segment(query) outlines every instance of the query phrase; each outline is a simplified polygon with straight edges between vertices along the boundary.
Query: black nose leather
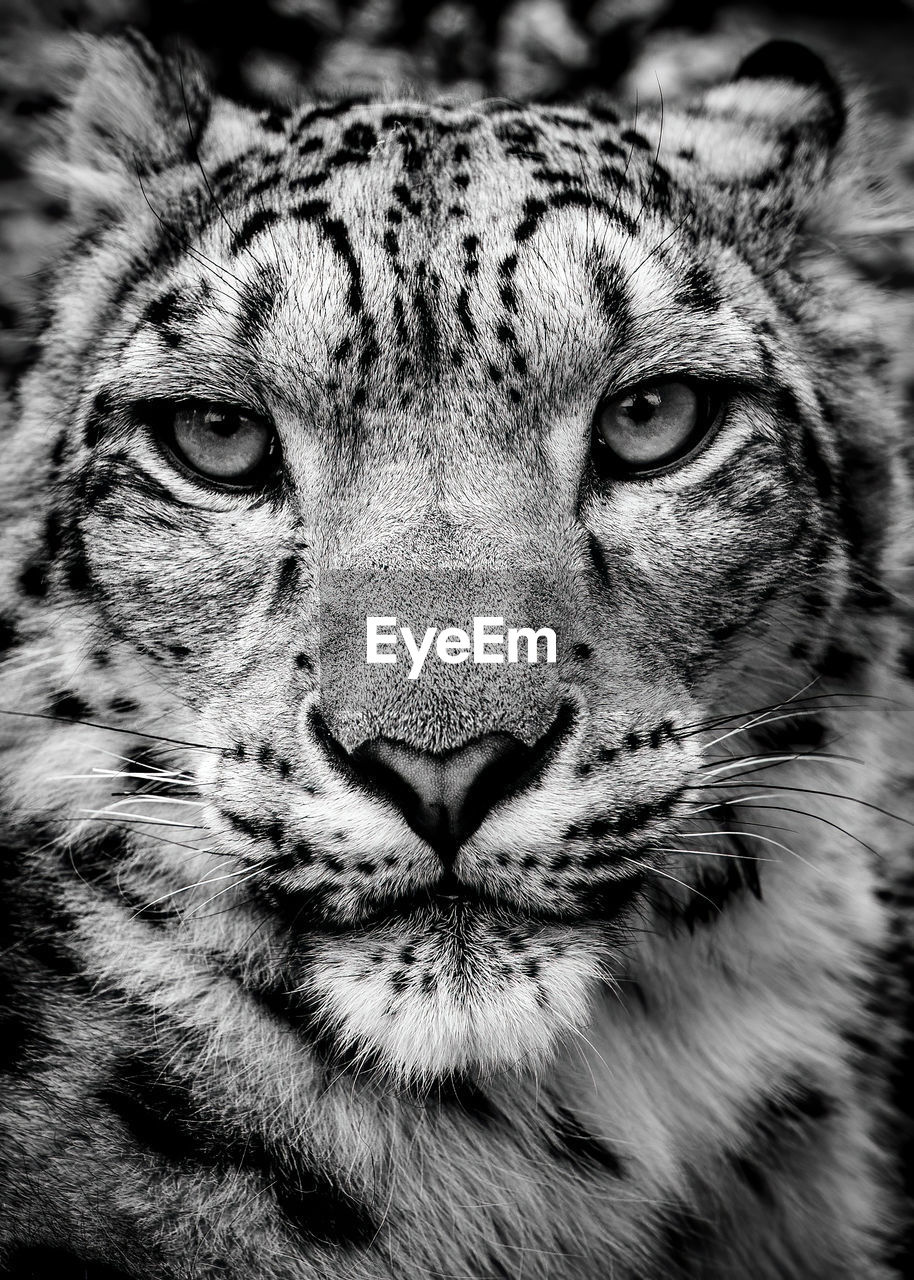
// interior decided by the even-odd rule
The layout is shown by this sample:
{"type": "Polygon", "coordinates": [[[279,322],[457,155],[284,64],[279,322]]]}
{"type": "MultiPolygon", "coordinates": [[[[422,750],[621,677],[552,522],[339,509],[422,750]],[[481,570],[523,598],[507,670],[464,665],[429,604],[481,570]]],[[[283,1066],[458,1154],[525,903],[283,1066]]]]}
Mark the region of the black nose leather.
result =
{"type": "Polygon", "coordinates": [[[447,869],[452,865],[460,845],[473,833],[499,801],[528,785],[545,762],[549,749],[561,734],[560,716],[551,730],[531,748],[509,733],[492,733],[474,739],[452,751],[435,753],[419,750],[401,742],[381,737],[364,743],[350,754],[350,761],[372,786],[399,809],[406,822],[433,847],[447,869]]]}

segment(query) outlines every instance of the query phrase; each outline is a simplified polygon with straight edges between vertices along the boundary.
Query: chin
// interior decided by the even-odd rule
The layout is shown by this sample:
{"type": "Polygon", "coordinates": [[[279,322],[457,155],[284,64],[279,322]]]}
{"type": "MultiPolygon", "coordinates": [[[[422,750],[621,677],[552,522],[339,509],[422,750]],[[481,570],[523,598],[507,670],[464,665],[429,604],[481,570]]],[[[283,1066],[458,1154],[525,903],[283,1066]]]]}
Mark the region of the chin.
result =
{"type": "Polygon", "coordinates": [[[424,1089],[451,1076],[485,1077],[501,1070],[535,1069],[553,1056],[563,1041],[584,1026],[598,985],[611,981],[604,942],[595,925],[572,927],[470,910],[458,903],[448,910],[428,909],[316,943],[312,951],[311,990],[316,999],[318,1016],[336,1049],[355,1066],[398,1086],[424,1089]]]}

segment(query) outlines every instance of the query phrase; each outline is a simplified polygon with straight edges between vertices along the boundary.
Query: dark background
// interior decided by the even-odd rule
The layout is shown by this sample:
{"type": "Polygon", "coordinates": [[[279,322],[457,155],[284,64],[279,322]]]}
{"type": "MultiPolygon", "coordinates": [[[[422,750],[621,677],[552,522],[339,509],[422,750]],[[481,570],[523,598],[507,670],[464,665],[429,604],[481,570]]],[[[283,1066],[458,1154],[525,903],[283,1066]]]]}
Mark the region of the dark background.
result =
{"type": "MultiPolygon", "coordinates": [[[[884,287],[885,333],[893,349],[897,390],[911,410],[914,406],[914,0],[863,0],[855,5],[813,0],[756,5],[697,0],[473,0],[364,0],[262,0],[261,4],[222,0],[89,0],[70,4],[49,0],[0,0],[0,400],[29,360],[42,266],[52,261],[63,236],[63,208],[29,177],[28,164],[79,68],[74,32],[105,33],[129,24],[145,31],[159,46],[174,41],[199,50],[219,91],[257,103],[295,100],[304,94],[376,91],[392,94],[417,86],[464,98],[486,95],[557,100],[599,87],[633,102],[676,98],[729,75],[752,47],[772,37],[798,39],[817,50],[880,124],[882,171],[897,192],[892,225],[868,228],[842,248],[861,274],[884,287]]],[[[898,944],[886,962],[885,1004],[896,1011],[904,989],[914,992],[914,956],[907,940],[914,935],[914,873],[908,872],[891,892],[898,907],[898,944]]],[[[914,1115],[914,1059],[896,1072],[895,1089],[914,1115]]],[[[914,1141],[908,1136],[909,1189],[914,1193],[914,1141]]],[[[906,1274],[914,1279],[914,1247],[907,1249],[906,1274]]]]}

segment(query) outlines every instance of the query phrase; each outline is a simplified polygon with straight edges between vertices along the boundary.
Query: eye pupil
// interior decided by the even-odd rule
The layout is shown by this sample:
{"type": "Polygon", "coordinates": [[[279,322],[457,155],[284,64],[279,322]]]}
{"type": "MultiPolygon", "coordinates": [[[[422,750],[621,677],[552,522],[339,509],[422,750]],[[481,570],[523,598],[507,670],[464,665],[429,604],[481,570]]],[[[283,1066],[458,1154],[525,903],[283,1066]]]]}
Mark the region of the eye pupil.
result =
{"type": "Polygon", "coordinates": [[[648,423],[655,415],[659,404],[659,397],[656,392],[650,394],[642,392],[638,392],[631,397],[631,404],[627,412],[632,421],[638,424],[648,423]]]}

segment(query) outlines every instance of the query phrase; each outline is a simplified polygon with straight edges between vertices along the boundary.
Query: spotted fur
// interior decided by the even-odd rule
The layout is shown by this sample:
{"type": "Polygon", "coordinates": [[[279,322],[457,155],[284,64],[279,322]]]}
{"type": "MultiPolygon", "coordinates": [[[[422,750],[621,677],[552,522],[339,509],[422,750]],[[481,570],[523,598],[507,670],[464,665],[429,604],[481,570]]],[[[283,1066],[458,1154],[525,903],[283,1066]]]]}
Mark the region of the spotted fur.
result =
{"type": "Polygon", "coordinates": [[[891,929],[879,878],[903,841],[885,808],[906,727],[896,611],[908,504],[876,299],[853,279],[836,246],[855,214],[864,148],[838,89],[816,59],[791,47],[762,51],[699,102],[631,118],[611,105],[333,101],[260,114],[212,97],[196,73],[163,65],[140,40],[97,44],[45,176],[70,201],[73,245],[56,268],[39,358],[21,386],[6,454],[2,690],[6,815],[0,1251],[8,1276],[348,1278],[886,1278],[900,1210],[882,1054],[893,1041],[872,997],[891,929]],[[593,411],[605,392],[664,375],[715,382],[728,400],[725,423],[696,457],[657,479],[606,482],[590,459],[593,411]],[[162,398],[240,403],[277,424],[283,481],[267,494],[218,493],[175,467],[155,445],[143,413],[162,398]],[[492,733],[517,745],[460,848],[441,858],[359,755],[378,738],[441,759],[492,733]],[[363,662],[365,613],[434,625],[490,614],[558,631],[556,667],[427,667],[420,680],[363,662]]]}

